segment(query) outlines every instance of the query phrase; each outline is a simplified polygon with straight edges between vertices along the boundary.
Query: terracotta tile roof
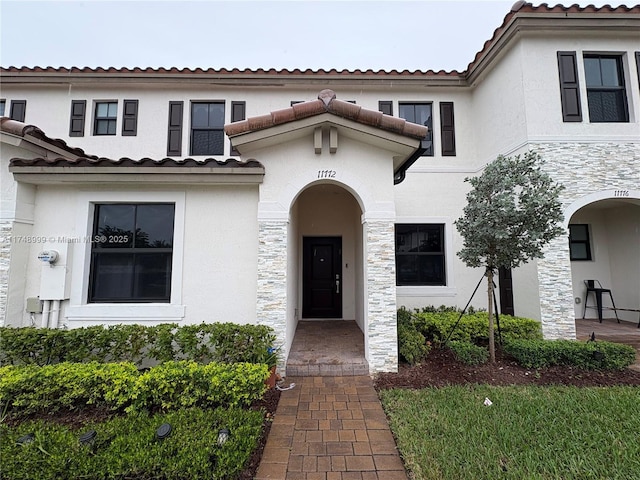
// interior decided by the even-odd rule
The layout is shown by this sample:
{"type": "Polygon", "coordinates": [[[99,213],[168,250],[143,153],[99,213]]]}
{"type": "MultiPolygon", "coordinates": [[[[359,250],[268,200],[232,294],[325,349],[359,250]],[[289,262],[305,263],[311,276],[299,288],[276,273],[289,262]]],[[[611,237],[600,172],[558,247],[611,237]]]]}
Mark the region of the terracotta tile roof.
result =
{"type": "Polygon", "coordinates": [[[182,160],[178,160],[167,158],[158,160],[147,158],[135,160],[126,157],[118,159],[96,158],[98,157],[89,158],[85,157],[72,160],[64,158],[48,159],[42,158],[28,159],[14,158],[10,160],[10,167],[31,167],[35,166],[56,167],[143,167],[161,169],[164,167],[183,167],[188,168],[195,167],[218,168],[222,169],[229,168],[245,168],[249,169],[254,168],[262,169],[263,167],[261,163],[255,160],[251,160],[244,162],[234,159],[229,159],[222,161],[212,158],[208,158],[204,160],[197,160],[189,158],[182,160]]]}
{"type": "Polygon", "coordinates": [[[597,7],[593,5],[582,7],[576,4],[565,6],[561,5],[549,6],[546,2],[536,6],[528,2],[518,0],[504,18],[502,23],[494,32],[491,38],[484,43],[483,47],[475,56],[473,60],[464,71],[426,70],[388,70],[308,69],[260,69],[194,68],[132,68],[100,67],[96,68],[84,67],[38,67],[14,66],[0,67],[0,74],[6,73],[62,74],[66,75],[79,74],[93,74],[97,75],[110,74],[125,76],[139,74],[155,76],[169,75],[200,76],[209,76],[229,78],[236,76],[242,77],[259,75],[274,76],[307,76],[348,77],[394,77],[398,76],[419,78],[424,77],[467,77],[473,68],[514,20],[523,14],[603,14],[640,13],[640,4],[632,6],[621,5],[615,7],[608,5],[597,7]]]}
{"type": "Polygon", "coordinates": [[[309,117],[326,113],[330,113],[360,123],[414,138],[421,139],[427,135],[428,127],[408,122],[403,119],[386,115],[381,112],[365,109],[358,105],[337,99],[334,91],[326,89],[321,91],[316,100],[294,104],[291,107],[275,111],[265,115],[249,118],[245,120],[225,125],[224,129],[226,134],[230,137],[264,129],[309,117]]]}
{"type": "Polygon", "coordinates": [[[59,149],[69,152],[71,157],[97,158],[96,156],[90,155],[81,150],[83,149],[71,147],[63,140],[49,138],[41,129],[36,126],[27,124],[5,117],[0,117],[0,131],[27,139],[30,137],[37,139],[59,149]]]}

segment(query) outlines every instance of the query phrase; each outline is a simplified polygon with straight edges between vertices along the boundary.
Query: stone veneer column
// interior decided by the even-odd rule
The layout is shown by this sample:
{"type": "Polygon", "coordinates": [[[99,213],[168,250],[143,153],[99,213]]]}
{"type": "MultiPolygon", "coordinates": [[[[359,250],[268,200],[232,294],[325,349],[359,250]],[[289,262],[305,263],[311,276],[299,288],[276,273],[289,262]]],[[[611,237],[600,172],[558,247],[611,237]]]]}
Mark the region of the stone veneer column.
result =
{"type": "MultiPolygon", "coordinates": [[[[277,337],[276,344],[282,345],[281,349],[286,349],[286,316],[287,294],[287,238],[288,222],[283,220],[259,221],[258,249],[257,319],[259,324],[267,325],[273,328],[277,337]]],[[[287,357],[287,351],[281,351],[283,358],[287,357]]]]}
{"type": "Polygon", "coordinates": [[[364,223],[365,239],[365,305],[367,321],[368,349],[368,360],[370,373],[383,372],[396,372],[398,367],[395,267],[394,221],[369,220],[364,223]]]}
{"type": "MultiPolygon", "coordinates": [[[[622,189],[637,189],[640,184],[640,145],[632,143],[623,144],[613,143],[553,143],[530,145],[531,149],[537,151],[545,161],[544,170],[565,187],[561,195],[561,201],[565,210],[575,201],[587,195],[603,191],[622,189]]],[[[538,275],[542,326],[544,338],[575,338],[575,319],[573,297],[571,268],[567,238],[568,233],[564,236],[557,238],[546,247],[543,259],[538,262],[538,275]]],[[[570,218],[565,218],[565,224],[569,223],[570,218]]]]}

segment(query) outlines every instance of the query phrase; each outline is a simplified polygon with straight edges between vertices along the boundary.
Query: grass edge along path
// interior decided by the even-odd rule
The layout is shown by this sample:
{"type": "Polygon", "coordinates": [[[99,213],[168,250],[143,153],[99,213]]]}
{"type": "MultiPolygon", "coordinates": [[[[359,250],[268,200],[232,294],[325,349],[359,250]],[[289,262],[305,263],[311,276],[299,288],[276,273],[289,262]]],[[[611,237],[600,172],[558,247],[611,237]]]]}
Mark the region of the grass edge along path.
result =
{"type": "Polygon", "coordinates": [[[380,396],[406,467],[415,480],[462,479],[581,479],[640,479],[640,387],[581,388],[561,386],[555,387],[522,386],[496,387],[481,385],[471,385],[417,390],[397,389],[380,391],[380,396]],[[485,398],[491,399],[492,405],[485,405],[485,398]]]}

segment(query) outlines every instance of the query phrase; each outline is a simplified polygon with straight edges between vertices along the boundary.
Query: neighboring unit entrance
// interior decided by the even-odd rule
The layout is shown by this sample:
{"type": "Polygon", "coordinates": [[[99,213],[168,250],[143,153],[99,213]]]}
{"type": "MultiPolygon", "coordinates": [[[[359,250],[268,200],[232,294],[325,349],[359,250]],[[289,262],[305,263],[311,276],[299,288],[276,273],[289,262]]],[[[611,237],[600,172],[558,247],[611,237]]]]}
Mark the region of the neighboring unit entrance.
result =
{"type": "Polygon", "coordinates": [[[303,305],[302,312],[303,318],[342,318],[342,237],[303,237],[303,305]]]}

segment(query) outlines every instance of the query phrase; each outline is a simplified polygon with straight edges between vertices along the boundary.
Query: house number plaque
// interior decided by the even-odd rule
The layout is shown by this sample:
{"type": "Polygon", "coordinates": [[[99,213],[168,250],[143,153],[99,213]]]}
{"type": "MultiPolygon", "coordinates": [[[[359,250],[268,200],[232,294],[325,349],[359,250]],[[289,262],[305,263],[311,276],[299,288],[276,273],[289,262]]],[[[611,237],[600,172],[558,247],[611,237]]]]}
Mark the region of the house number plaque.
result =
{"type": "Polygon", "coordinates": [[[336,171],[334,170],[319,170],[317,176],[317,178],[335,178],[336,176],[336,171]]]}
{"type": "Polygon", "coordinates": [[[629,191],[627,190],[614,190],[614,197],[628,197],[629,195],[629,191]]]}

